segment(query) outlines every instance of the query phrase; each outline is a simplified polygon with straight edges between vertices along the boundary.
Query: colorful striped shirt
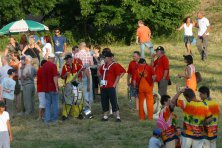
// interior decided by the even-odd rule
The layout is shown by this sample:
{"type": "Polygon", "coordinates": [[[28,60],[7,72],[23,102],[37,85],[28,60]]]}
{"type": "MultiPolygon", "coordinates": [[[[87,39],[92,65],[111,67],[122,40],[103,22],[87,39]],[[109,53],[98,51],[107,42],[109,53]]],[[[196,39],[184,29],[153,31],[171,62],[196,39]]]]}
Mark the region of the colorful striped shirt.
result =
{"type": "Polygon", "coordinates": [[[207,104],[210,111],[212,115],[212,119],[211,123],[206,126],[205,127],[207,133],[206,134],[206,139],[211,140],[215,139],[217,138],[218,126],[219,116],[220,112],[220,108],[218,102],[214,100],[207,100],[207,99],[203,101],[207,104]]]}
{"type": "Polygon", "coordinates": [[[211,116],[211,112],[210,112],[206,103],[201,101],[192,101],[188,102],[185,100],[178,100],[177,102],[177,106],[181,108],[183,111],[184,117],[183,126],[183,130],[182,134],[184,137],[188,137],[194,139],[203,139],[204,137],[204,123],[205,119],[211,116]]]}

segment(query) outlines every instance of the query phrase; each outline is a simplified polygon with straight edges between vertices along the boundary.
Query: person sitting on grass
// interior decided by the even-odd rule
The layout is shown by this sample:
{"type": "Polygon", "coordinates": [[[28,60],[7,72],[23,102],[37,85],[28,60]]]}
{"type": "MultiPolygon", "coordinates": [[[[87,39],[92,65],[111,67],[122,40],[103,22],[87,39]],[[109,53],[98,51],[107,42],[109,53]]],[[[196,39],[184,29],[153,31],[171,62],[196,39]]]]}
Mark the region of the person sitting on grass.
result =
{"type": "Polygon", "coordinates": [[[0,147],[3,148],[10,148],[10,143],[11,143],[13,138],[12,133],[12,131],[10,121],[9,114],[6,110],[5,112],[5,104],[1,99],[0,104],[0,122],[1,120],[0,125],[0,147]]]}
{"type": "Polygon", "coordinates": [[[175,148],[176,144],[176,139],[178,138],[176,134],[175,122],[172,121],[175,121],[174,117],[175,117],[173,113],[174,109],[174,107],[172,104],[171,106],[170,97],[169,95],[164,95],[162,96],[161,97],[161,101],[160,101],[163,108],[160,112],[159,118],[157,120],[157,126],[162,132],[162,139],[164,143],[166,148],[175,148]]]}
{"type": "Polygon", "coordinates": [[[171,101],[173,104],[179,107],[183,110],[184,118],[183,124],[182,139],[182,148],[190,148],[191,146],[194,148],[201,148],[203,147],[204,139],[204,125],[209,123],[211,121],[212,115],[208,108],[207,104],[197,99],[195,94],[193,90],[189,88],[184,88],[178,92],[173,98],[171,101]],[[186,99],[178,99],[182,92],[185,98],[186,99]]]}
{"type": "Polygon", "coordinates": [[[204,142],[204,146],[207,148],[216,148],[216,142],[218,130],[218,125],[220,110],[219,104],[216,100],[212,100],[210,96],[210,92],[209,88],[205,86],[201,86],[198,91],[199,91],[199,94],[202,101],[207,104],[209,109],[213,116],[212,117],[212,122],[211,120],[210,124],[206,125],[205,128],[207,132],[206,135],[204,142]]]}
{"type": "Polygon", "coordinates": [[[3,78],[2,84],[3,90],[2,97],[5,101],[7,105],[7,111],[12,118],[14,117],[14,94],[15,86],[16,82],[13,79],[13,78],[15,75],[16,70],[14,69],[9,69],[8,72],[9,77],[7,77],[3,78]]]}
{"type": "Polygon", "coordinates": [[[161,136],[161,130],[160,130],[157,128],[153,130],[153,135],[150,139],[149,142],[149,144],[148,148],[163,148],[164,146],[161,142],[160,138],[161,136]]]}

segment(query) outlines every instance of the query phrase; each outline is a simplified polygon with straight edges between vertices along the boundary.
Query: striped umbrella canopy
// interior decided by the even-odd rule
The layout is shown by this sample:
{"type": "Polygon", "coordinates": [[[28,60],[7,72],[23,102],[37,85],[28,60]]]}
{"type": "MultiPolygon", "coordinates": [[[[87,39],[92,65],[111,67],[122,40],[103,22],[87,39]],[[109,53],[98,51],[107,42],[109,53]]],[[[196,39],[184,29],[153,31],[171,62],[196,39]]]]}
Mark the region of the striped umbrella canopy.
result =
{"type": "Polygon", "coordinates": [[[22,20],[24,19],[17,21],[9,23],[9,24],[3,27],[0,31],[0,35],[3,35],[13,33],[23,32],[30,31],[39,31],[48,30],[50,29],[46,26],[38,22],[30,20],[22,20]]]}

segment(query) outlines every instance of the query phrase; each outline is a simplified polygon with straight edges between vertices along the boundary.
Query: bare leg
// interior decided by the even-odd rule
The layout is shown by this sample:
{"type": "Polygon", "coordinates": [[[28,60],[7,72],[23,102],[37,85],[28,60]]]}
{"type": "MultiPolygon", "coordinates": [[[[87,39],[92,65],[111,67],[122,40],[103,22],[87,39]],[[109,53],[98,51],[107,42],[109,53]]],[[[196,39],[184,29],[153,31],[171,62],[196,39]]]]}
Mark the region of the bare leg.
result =
{"type": "Polygon", "coordinates": [[[193,54],[191,52],[191,47],[190,43],[187,43],[187,47],[186,45],[187,49],[187,53],[189,54],[193,54]]]}

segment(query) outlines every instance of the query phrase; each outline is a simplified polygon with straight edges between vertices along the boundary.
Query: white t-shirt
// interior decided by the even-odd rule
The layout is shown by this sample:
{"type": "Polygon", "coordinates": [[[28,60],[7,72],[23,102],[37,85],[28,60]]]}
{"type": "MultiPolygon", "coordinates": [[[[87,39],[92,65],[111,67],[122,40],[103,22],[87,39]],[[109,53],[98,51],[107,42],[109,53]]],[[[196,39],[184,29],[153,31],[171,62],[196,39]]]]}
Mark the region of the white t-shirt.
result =
{"type": "Polygon", "coordinates": [[[8,131],[7,122],[9,119],[9,113],[5,111],[0,115],[0,132],[7,131],[8,131]]]}
{"type": "Polygon", "coordinates": [[[184,35],[187,36],[193,36],[193,30],[192,32],[193,25],[191,22],[189,26],[185,25],[187,24],[185,22],[183,26],[184,28],[184,35]]]}
{"type": "Polygon", "coordinates": [[[49,51],[49,55],[52,51],[52,45],[50,43],[46,43],[42,50],[43,57],[44,57],[47,51],[46,49],[50,50],[49,51]]]}
{"type": "MultiPolygon", "coordinates": [[[[198,32],[198,36],[203,36],[203,35],[206,31],[207,29],[210,25],[209,20],[207,18],[203,17],[202,19],[198,19],[198,24],[199,28],[198,32]]],[[[209,35],[209,33],[205,34],[208,35],[209,35]]]]}
{"type": "Polygon", "coordinates": [[[160,140],[159,139],[155,137],[151,137],[150,141],[149,139],[149,144],[148,148],[160,148],[162,144],[160,140]]]}

